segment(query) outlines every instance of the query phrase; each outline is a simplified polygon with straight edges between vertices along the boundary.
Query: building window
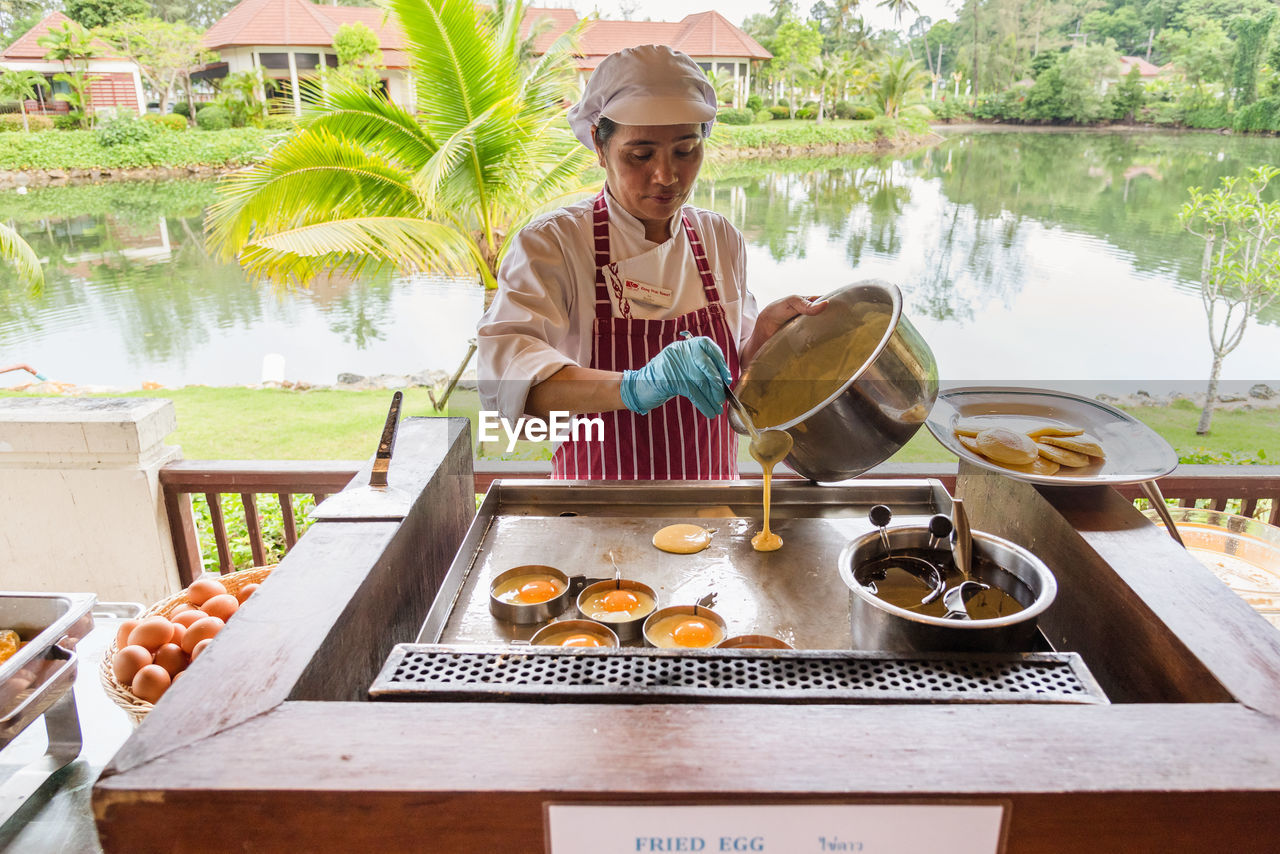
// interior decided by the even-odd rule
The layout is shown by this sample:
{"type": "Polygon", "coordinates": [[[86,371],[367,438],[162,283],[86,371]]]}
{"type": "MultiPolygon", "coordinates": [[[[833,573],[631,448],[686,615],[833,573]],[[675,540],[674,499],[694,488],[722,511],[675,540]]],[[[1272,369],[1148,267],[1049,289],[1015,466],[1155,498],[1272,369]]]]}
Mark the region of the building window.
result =
{"type": "Polygon", "coordinates": [[[297,70],[301,71],[306,70],[313,70],[319,67],[319,55],[314,53],[295,53],[295,63],[297,70]]]}
{"type": "Polygon", "coordinates": [[[706,62],[699,62],[698,65],[704,72],[710,72],[712,68],[712,63],[706,62]]]}
{"type": "Polygon", "coordinates": [[[338,57],[332,54],[325,54],[324,56],[326,67],[333,68],[337,68],[339,64],[338,57]]]}
{"type": "Polygon", "coordinates": [[[269,69],[288,69],[289,65],[288,54],[283,52],[272,52],[270,53],[258,53],[259,63],[262,67],[269,69]]]}
{"type": "Polygon", "coordinates": [[[722,62],[718,64],[718,73],[724,75],[731,76],[736,76],[736,63],[722,62]]]}

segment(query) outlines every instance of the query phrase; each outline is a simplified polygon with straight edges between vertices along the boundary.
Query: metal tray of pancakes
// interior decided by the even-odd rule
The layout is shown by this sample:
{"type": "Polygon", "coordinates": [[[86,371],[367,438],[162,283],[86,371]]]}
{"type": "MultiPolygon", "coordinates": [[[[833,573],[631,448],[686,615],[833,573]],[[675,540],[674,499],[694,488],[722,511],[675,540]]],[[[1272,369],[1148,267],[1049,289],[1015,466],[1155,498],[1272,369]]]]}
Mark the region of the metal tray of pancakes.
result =
{"type": "Polygon", "coordinates": [[[953,388],[942,391],[925,424],[942,445],[963,460],[1010,477],[1044,485],[1067,486],[1115,485],[1153,480],[1171,472],[1178,464],[1177,454],[1167,442],[1147,426],[1120,410],[1092,399],[1048,389],[989,386],[953,388]],[[954,430],[959,419],[973,419],[986,426],[1001,426],[1024,433],[1042,426],[1081,428],[1101,443],[1106,459],[1093,458],[1088,465],[1074,468],[1063,466],[1054,474],[1033,474],[1005,467],[963,446],[954,430]]]}

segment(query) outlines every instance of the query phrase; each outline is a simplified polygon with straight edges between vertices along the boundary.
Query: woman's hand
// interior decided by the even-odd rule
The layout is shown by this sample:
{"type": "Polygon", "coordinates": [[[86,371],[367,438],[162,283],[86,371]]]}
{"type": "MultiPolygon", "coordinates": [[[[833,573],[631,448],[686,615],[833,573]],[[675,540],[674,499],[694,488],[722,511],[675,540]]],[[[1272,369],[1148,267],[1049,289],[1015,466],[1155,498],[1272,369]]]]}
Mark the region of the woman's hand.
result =
{"type": "Polygon", "coordinates": [[[668,345],[640,370],[623,372],[620,387],[621,398],[627,409],[643,416],[675,396],[687,397],[701,414],[709,418],[717,417],[722,409],[730,376],[723,354],[711,338],[700,336],[677,341],[668,345]]]}
{"type": "Polygon", "coordinates": [[[779,330],[786,322],[799,315],[817,315],[827,308],[828,302],[817,296],[806,296],[793,295],[775,301],[766,306],[759,314],[752,335],[741,353],[741,361],[744,366],[752,359],[761,346],[779,330]]]}

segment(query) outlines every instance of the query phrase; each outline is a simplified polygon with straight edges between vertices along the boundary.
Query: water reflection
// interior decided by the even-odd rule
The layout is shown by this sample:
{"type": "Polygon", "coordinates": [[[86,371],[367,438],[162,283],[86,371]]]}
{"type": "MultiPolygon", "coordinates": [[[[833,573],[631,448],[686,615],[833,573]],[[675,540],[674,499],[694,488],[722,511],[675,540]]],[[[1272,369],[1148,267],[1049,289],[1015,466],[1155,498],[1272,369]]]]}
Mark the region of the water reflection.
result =
{"type": "MultiPolygon", "coordinates": [[[[1219,179],[1280,158],[1280,141],[1211,135],[1046,133],[1022,132],[966,134],[908,156],[775,160],[707,167],[693,202],[728,215],[747,237],[749,285],[763,302],[799,290],[819,293],[861,278],[880,277],[902,286],[910,314],[937,354],[944,379],[1026,381],[1120,377],[1188,380],[1195,387],[1207,373],[1209,357],[1197,287],[1201,246],[1176,223],[1188,186],[1214,187],[1219,179]]],[[[420,276],[330,277],[305,289],[277,290],[248,283],[236,266],[209,257],[202,238],[203,213],[217,192],[209,182],[184,181],[161,184],[114,184],[0,193],[0,219],[12,222],[46,262],[46,290],[32,299],[0,271],[0,362],[26,361],[59,380],[120,385],[255,382],[265,353],[283,353],[288,378],[331,383],[338,372],[409,373],[427,368],[452,369],[465,351],[482,307],[482,291],[470,283],[420,276]]],[[[1251,379],[1280,353],[1280,305],[1263,315],[1225,365],[1228,378],[1251,379]]]]}

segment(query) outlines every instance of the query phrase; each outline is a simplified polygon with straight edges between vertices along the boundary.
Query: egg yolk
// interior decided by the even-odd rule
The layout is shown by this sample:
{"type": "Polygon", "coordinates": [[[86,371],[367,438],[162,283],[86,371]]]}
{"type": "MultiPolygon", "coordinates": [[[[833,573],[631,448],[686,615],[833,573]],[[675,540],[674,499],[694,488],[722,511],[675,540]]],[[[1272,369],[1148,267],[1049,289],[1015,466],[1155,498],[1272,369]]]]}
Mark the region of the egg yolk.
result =
{"type": "Polygon", "coordinates": [[[558,595],[555,585],[549,581],[539,579],[527,582],[520,587],[516,597],[521,602],[533,604],[544,602],[558,595]]]}
{"type": "Polygon", "coordinates": [[[605,594],[600,598],[599,603],[604,610],[611,612],[629,611],[639,606],[639,600],[631,591],[616,589],[605,594]]]}
{"type": "Polygon", "coordinates": [[[676,644],[685,647],[702,647],[709,646],[714,640],[715,635],[713,628],[701,619],[692,618],[684,620],[677,625],[672,632],[672,638],[676,644]]]}
{"type": "Polygon", "coordinates": [[[568,637],[561,641],[560,646],[565,647],[598,647],[602,645],[599,639],[590,635],[584,634],[575,634],[568,637]]]}

